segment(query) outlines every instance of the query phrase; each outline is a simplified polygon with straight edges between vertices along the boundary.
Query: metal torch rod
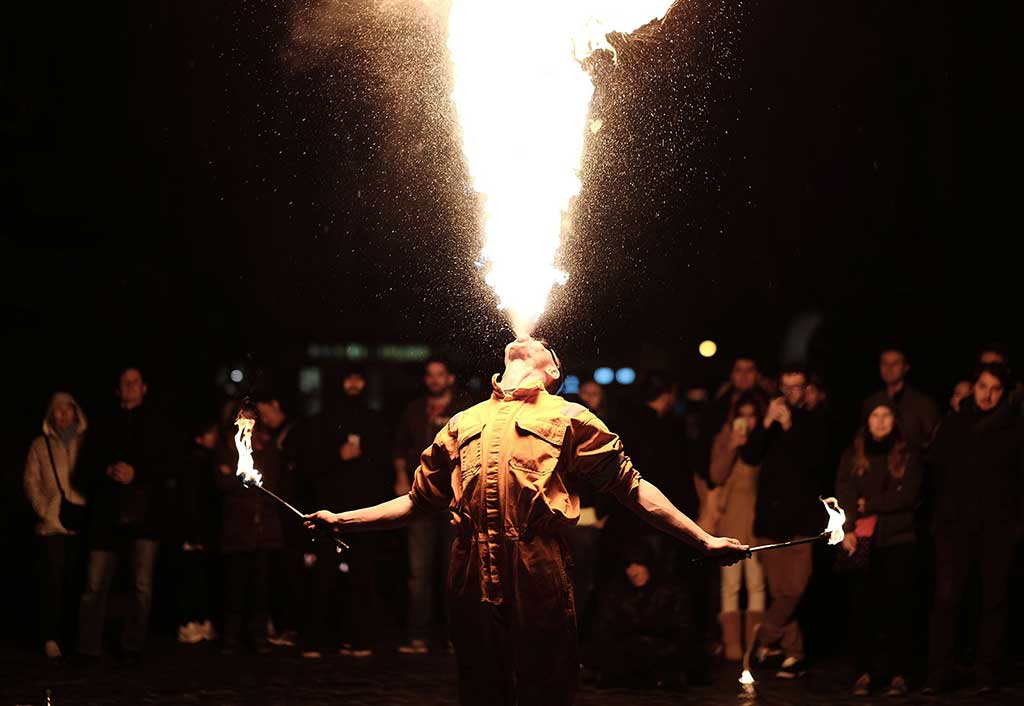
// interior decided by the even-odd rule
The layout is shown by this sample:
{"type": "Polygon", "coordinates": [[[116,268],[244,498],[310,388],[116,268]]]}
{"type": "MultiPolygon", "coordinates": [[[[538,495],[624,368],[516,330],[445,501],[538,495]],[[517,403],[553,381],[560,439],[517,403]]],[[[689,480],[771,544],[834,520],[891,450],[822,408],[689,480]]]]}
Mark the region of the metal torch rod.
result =
{"type": "MultiPolygon", "coordinates": [[[[279,496],[262,485],[255,484],[252,486],[257,488],[287,508],[301,519],[305,520],[305,514],[300,511],[292,505],[279,496]]],[[[322,531],[322,533],[328,536],[341,548],[346,550],[350,549],[349,545],[339,538],[322,531]]]]}
{"type": "Polygon", "coordinates": [[[750,554],[761,551],[777,549],[814,542],[827,538],[831,536],[831,532],[824,532],[819,535],[810,537],[783,542],[756,546],[749,549],[750,554]]]}

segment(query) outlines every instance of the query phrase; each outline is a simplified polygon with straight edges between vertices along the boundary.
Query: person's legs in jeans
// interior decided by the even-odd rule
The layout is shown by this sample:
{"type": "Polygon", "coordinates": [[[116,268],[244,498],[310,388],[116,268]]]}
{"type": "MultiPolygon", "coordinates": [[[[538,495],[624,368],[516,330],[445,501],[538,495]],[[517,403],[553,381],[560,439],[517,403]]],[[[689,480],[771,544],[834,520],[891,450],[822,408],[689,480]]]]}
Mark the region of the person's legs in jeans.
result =
{"type": "Polygon", "coordinates": [[[117,568],[117,554],[112,550],[92,550],[89,554],[85,589],[82,596],[80,608],[79,653],[89,656],[97,656],[101,655],[103,633],[108,596],[110,587],[117,568]]]}
{"type": "Polygon", "coordinates": [[[136,539],[131,544],[131,557],[133,596],[132,609],[125,623],[122,638],[122,648],[127,653],[137,653],[142,651],[146,638],[152,602],[154,569],[159,542],[149,539],[136,539]]]}
{"type": "Polygon", "coordinates": [[[408,634],[411,640],[426,640],[428,636],[431,616],[433,611],[436,548],[437,536],[437,522],[432,519],[414,524],[408,528],[409,578],[408,634]]]}
{"type": "MultiPolygon", "coordinates": [[[[851,590],[850,633],[850,640],[854,658],[854,668],[857,675],[872,674],[874,666],[873,651],[875,644],[876,613],[884,608],[874,603],[876,596],[872,593],[873,581],[872,567],[868,566],[852,572],[848,576],[848,584],[851,590]]],[[[879,559],[873,554],[870,561],[875,562],[879,559]]]]}
{"type": "Polygon", "coordinates": [[[802,544],[782,549],[763,552],[761,557],[768,588],[772,601],[759,631],[759,640],[766,645],[779,644],[788,658],[803,660],[803,634],[795,618],[795,613],[809,581],[812,565],[812,548],[810,544],[802,544]]]}
{"type": "Polygon", "coordinates": [[[748,559],[736,565],[742,565],[747,594],[747,613],[764,613],[766,606],[766,591],[763,567],[757,555],[753,555],[748,559]]]}

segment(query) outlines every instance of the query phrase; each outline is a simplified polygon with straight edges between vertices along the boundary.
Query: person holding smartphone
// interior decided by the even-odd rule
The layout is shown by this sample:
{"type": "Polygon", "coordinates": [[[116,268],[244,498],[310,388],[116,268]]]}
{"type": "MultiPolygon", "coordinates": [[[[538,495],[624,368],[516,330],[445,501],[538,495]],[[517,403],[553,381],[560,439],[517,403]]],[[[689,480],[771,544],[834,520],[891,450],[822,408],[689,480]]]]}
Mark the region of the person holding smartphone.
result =
{"type": "MultiPolygon", "coordinates": [[[[717,493],[719,521],[712,531],[734,537],[746,544],[752,544],[759,467],[748,464],[740,456],[740,450],[747,445],[751,433],[760,423],[765,411],[759,396],[748,393],[740,396],[713,442],[711,454],[710,474],[712,482],[721,489],[717,493]]],[[[731,661],[739,661],[742,657],[744,644],[741,640],[741,632],[745,632],[746,645],[753,639],[754,629],[763,620],[766,601],[764,573],[757,555],[752,555],[750,560],[721,568],[721,613],[719,617],[722,628],[725,657],[731,661]],[[740,611],[740,591],[744,582],[747,590],[747,609],[744,616],[740,611]],[[745,631],[740,624],[745,617],[745,631]]]]}

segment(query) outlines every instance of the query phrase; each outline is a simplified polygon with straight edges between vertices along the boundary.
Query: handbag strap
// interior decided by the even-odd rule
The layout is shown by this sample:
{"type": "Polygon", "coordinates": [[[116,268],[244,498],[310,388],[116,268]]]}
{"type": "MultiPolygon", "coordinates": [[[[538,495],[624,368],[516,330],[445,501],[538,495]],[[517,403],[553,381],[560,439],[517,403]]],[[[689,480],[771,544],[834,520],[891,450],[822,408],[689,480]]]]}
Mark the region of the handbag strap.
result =
{"type": "Polygon", "coordinates": [[[44,439],[48,453],[52,471],[62,500],[67,500],[64,491],[60,482],[50,442],[48,436],[44,434],[44,439]]]}

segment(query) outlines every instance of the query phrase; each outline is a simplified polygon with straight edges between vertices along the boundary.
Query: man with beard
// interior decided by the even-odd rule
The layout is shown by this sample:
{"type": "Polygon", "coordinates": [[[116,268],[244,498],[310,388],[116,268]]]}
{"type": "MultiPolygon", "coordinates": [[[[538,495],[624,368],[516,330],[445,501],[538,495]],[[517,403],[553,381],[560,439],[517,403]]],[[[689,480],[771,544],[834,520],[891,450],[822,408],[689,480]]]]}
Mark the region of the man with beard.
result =
{"type": "MultiPolygon", "coordinates": [[[[468,400],[454,392],[455,378],[447,362],[439,358],[431,358],[424,365],[423,383],[426,394],[410,402],[404,410],[397,431],[392,454],[396,477],[395,495],[406,495],[411,486],[410,472],[415,470],[419,462],[419,456],[455,413],[468,405],[468,400]]],[[[408,527],[409,588],[408,619],[408,642],[399,646],[399,651],[406,654],[425,654],[428,650],[428,639],[434,605],[434,588],[440,585],[447,571],[450,546],[454,535],[449,524],[442,515],[422,519],[408,527]]]]}
{"type": "Polygon", "coordinates": [[[531,338],[518,338],[505,348],[505,373],[492,377],[492,397],[454,416],[422,453],[410,492],[376,506],[337,514],[324,510],[307,516],[307,526],[341,533],[399,527],[447,509],[458,536],[452,548],[448,585],[451,632],[458,660],[459,700],[463,706],[529,704],[533,706],[558,706],[573,704],[579,671],[574,596],[566,559],[568,552],[558,530],[579,520],[579,485],[586,483],[611,495],[662,531],[727,564],[744,558],[750,548],[734,539],[713,537],[676,509],[656,486],[642,479],[624,452],[619,439],[592,413],[555,395],[561,381],[561,364],[549,345],[531,338]]]}
{"type": "MultiPolygon", "coordinates": [[[[376,504],[388,497],[387,446],[385,429],[379,414],[369,407],[366,397],[366,376],[360,368],[350,368],[344,373],[342,398],[322,415],[310,421],[310,440],[306,453],[310,455],[303,463],[315,502],[360,506],[376,504]]],[[[373,540],[359,543],[343,556],[348,568],[350,593],[345,603],[346,613],[342,617],[347,630],[341,653],[351,656],[366,657],[372,655],[371,640],[373,633],[375,586],[375,546],[373,540]]],[[[303,636],[303,657],[320,658],[323,649],[334,646],[329,629],[330,605],[339,575],[339,558],[332,542],[318,542],[315,546],[308,624],[303,636]]]]}

